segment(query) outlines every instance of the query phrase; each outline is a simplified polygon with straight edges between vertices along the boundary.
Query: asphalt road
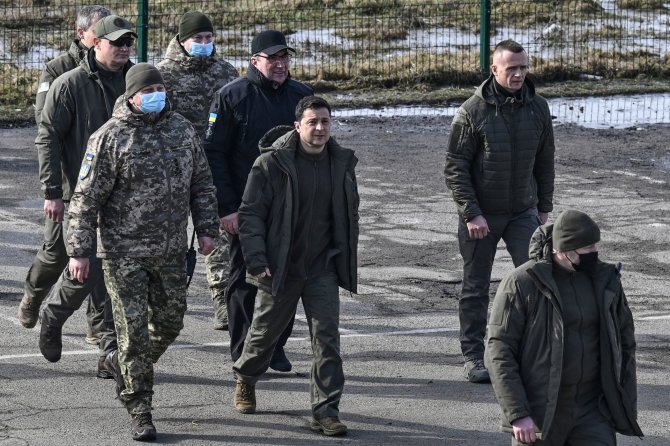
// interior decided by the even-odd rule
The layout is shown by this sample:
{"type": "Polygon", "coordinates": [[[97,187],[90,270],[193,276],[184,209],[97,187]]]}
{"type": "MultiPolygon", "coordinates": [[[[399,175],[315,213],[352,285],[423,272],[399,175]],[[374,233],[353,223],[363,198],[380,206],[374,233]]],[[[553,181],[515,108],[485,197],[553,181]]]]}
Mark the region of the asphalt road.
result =
{"type": "MultiPolygon", "coordinates": [[[[377,246],[383,238],[389,245],[402,238],[408,255],[432,244],[454,244],[453,228],[444,229],[445,216],[454,213],[445,191],[441,190],[428,197],[424,189],[396,181],[392,166],[361,165],[360,175],[362,214],[370,225],[363,225],[361,243],[360,295],[342,294],[341,327],[346,383],[340,415],[351,431],[345,438],[325,438],[308,430],[310,415],[308,383],[311,356],[307,327],[301,312],[286,351],[294,366],[292,373],[268,373],[257,386],[258,413],[242,416],[232,407],[233,382],[227,334],[212,330],[212,311],[200,258],[190,292],[184,331],[156,366],[154,421],[159,433],[157,444],[304,445],[329,444],[388,445],[509,445],[509,436],[499,432],[499,409],[489,385],[475,385],[464,382],[457,338],[458,324],[454,301],[448,294],[458,285],[460,268],[453,245],[440,268],[427,260],[409,266],[399,255],[387,256],[377,246]],[[382,205],[397,211],[382,224],[369,216],[382,205]],[[403,201],[392,201],[400,195],[384,193],[384,189],[403,190],[403,201]]],[[[17,322],[16,313],[26,272],[41,241],[41,207],[35,150],[32,145],[35,128],[0,130],[0,445],[131,445],[129,417],[115,397],[113,381],[94,379],[98,350],[84,343],[85,322],[83,310],[76,313],[64,328],[64,355],[58,363],[52,364],[43,359],[37,346],[39,327],[28,331],[17,322]]],[[[646,439],[619,437],[619,445],[670,445],[670,423],[668,339],[668,310],[650,309],[635,315],[639,350],[638,377],[640,422],[646,439]]],[[[511,265],[503,252],[493,275],[499,279],[511,265]]],[[[345,146],[358,141],[357,135],[344,133],[340,140],[345,146]]],[[[651,285],[667,296],[668,280],[651,285]]],[[[358,148],[360,158],[365,158],[365,147],[358,148]]],[[[646,285],[632,282],[634,288],[646,285]]]]}

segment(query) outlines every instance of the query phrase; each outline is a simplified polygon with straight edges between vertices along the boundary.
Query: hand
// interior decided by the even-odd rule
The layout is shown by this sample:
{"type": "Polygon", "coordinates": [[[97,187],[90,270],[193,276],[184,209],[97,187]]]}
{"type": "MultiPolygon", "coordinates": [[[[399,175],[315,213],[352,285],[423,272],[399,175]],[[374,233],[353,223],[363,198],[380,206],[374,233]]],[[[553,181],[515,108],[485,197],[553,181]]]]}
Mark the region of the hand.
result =
{"type": "Polygon", "coordinates": [[[89,273],[89,257],[71,257],[68,264],[68,269],[70,273],[78,282],[83,283],[87,277],[89,273]]]}
{"type": "Polygon", "coordinates": [[[206,236],[198,237],[198,246],[199,244],[198,252],[204,255],[209,255],[213,251],[215,247],[215,243],[213,238],[206,236]]]}
{"type": "Polygon", "coordinates": [[[549,213],[547,212],[539,212],[539,217],[540,223],[544,225],[548,221],[549,213]]]}
{"type": "Polygon", "coordinates": [[[482,215],[478,215],[466,223],[468,231],[469,237],[473,239],[481,239],[485,237],[489,232],[488,225],[486,219],[482,215]]]}
{"type": "Polygon", "coordinates": [[[268,277],[272,277],[272,276],[268,267],[266,267],[264,271],[256,275],[255,277],[260,278],[268,277]]]}
{"type": "Polygon", "coordinates": [[[239,234],[238,217],[238,213],[236,212],[225,216],[220,219],[221,226],[227,233],[235,235],[239,234]]]}
{"type": "Polygon", "coordinates": [[[537,439],[535,431],[535,424],[530,416],[528,416],[515,420],[512,424],[513,430],[513,434],[516,440],[522,443],[527,444],[534,443],[537,439]]]}
{"type": "Polygon", "coordinates": [[[55,222],[62,222],[64,218],[64,204],[63,200],[59,198],[60,199],[45,199],[44,205],[43,209],[47,218],[55,222]]]}

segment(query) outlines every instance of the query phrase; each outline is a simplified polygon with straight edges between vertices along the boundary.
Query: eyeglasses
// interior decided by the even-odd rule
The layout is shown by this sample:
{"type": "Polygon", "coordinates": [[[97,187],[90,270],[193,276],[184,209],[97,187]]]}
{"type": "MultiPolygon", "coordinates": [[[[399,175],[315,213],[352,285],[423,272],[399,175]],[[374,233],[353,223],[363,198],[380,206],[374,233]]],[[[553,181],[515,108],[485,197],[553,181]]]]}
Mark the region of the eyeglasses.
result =
{"type": "Polygon", "coordinates": [[[115,40],[111,40],[107,39],[105,40],[108,40],[110,44],[116,47],[121,47],[125,46],[129,48],[133,46],[135,42],[135,39],[131,37],[122,37],[120,38],[115,40]]]}
{"type": "Polygon", "coordinates": [[[259,54],[254,55],[257,57],[260,57],[265,59],[271,64],[275,64],[281,61],[281,62],[285,64],[290,62],[291,60],[291,54],[287,53],[283,55],[276,55],[267,56],[259,54]]]}

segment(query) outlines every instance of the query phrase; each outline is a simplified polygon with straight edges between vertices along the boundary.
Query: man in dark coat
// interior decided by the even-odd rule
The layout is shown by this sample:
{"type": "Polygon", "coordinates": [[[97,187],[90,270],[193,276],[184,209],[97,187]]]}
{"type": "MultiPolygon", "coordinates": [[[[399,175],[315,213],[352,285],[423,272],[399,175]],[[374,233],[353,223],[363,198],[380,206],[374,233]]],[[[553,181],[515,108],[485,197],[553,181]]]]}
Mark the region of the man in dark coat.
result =
{"type": "Polygon", "coordinates": [[[587,214],[574,210],[566,210],[557,217],[555,224],[543,225],[535,231],[530,250],[531,260],[519,267],[499,285],[488,326],[489,336],[486,352],[486,361],[495,394],[502,408],[503,430],[513,434],[512,444],[614,446],[616,442],[615,433],[643,436],[637,421],[637,402],[634,324],[620,280],[618,267],[598,260],[599,227],[587,214]]]}
{"type": "Polygon", "coordinates": [[[257,159],[251,171],[239,211],[240,237],[249,280],[259,287],[257,308],[241,355],[232,368],[238,378],[234,401],[236,409],[243,413],[254,413],[256,408],[255,384],[269,366],[274,347],[294,316],[298,300],[302,300],[309,328],[314,356],[311,373],[310,391],[313,417],[311,428],[326,435],[344,435],[348,429],[339,419],[339,403],[344,385],[339,333],[339,299],[338,286],[355,293],[357,281],[358,210],[359,200],[354,169],[357,161],[353,151],[340,147],[330,136],[330,105],[322,98],[311,96],[303,99],[297,104],[295,128],[277,139],[269,150],[257,159]]]}
{"type": "Polygon", "coordinates": [[[535,229],[546,222],[553,205],[554,175],[554,141],[551,117],[546,100],[535,93],[534,85],[526,76],[528,69],[528,57],[522,46],[510,39],[497,44],[493,54],[492,74],[458,110],[453,121],[447,152],[445,172],[447,186],[452,191],[459,215],[458,239],[460,251],[464,264],[461,296],[459,302],[460,340],[465,363],[464,374],[468,381],[478,383],[490,381],[483,362],[484,345],[491,273],[498,243],[503,239],[516,267],[528,260],[528,243],[535,229]]]}
{"type": "MultiPolygon", "coordinates": [[[[229,236],[230,256],[230,270],[228,287],[226,294],[231,355],[233,362],[240,357],[247,332],[252,320],[257,289],[245,281],[246,269],[239,239],[238,210],[250,170],[259,153],[258,144],[263,135],[277,125],[292,125],[296,105],[300,99],[313,93],[311,88],[290,78],[289,69],[293,48],[288,47],[284,36],[280,31],[267,30],[256,35],[251,42],[251,59],[246,76],[234,80],[219,90],[212,101],[204,145],[217,191],[219,217],[223,228],[229,236]]],[[[277,345],[271,365],[274,370],[290,371],[292,367],[284,352],[284,346],[292,330],[291,322],[277,345]]],[[[221,270],[221,266],[214,265],[211,258],[208,269],[221,270]]]]}

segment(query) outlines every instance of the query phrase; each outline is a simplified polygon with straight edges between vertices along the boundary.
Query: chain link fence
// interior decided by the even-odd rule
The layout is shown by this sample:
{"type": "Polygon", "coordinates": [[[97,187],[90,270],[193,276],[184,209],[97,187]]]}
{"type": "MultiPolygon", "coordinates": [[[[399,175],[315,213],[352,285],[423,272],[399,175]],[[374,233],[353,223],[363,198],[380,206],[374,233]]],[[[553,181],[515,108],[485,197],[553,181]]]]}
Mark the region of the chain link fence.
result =
{"type": "MultiPolygon", "coordinates": [[[[290,69],[294,77],[320,88],[350,89],[422,85],[424,89],[447,85],[467,86],[477,84],[483,75],[480,65],[480,0],[439,1],[431,0],[220,0],[207,1],[152,0],[148,2],[148,62],[156,63],[162,58],[169,41],[177,33],[180,16],[188,10],[200,10],[211,18],[216,30],[217,52],[243,72],[248,64],[250,41],[254,34],[265,29],[281,29],[298,53],[290,69]]],[[[490,33],[490,45],[510,37],[525,46],[531,58],[531,71],[538,82],[587,78],[668,79],[670,74],[670,12],[666,3],[659,0],[593,0],[539,1],[504,0],[492,2],[490,33]]],[[[77,0],[0,0],[0,102],[8,104],[26,105],[32,103],[41,69],[47,60],[65,51],[74,36],[74,22],[78,9],[89,2],[77,0]]],[[[138,2],[116,0],[100,2],[114,13],[137,23],[138,2]]]]}

